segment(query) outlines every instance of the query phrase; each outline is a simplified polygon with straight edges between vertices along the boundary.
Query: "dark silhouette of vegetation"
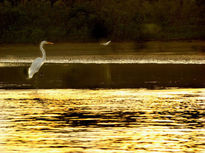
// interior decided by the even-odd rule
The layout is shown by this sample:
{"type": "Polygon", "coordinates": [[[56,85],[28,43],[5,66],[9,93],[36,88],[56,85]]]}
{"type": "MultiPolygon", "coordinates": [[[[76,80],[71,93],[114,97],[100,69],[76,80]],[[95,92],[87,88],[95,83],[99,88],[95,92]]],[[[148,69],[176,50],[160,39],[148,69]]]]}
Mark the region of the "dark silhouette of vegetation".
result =
{"type": "Polygon", "coordinates": [[[205,39],[205,0],[123,0],[0,0],[0,43],[7,43],[32,42],[38,42],[41,40],[46,39],[54,41],[96,41],[100,39],[111,39],[114,41],[153,40],[193,39],[205,39]]]}

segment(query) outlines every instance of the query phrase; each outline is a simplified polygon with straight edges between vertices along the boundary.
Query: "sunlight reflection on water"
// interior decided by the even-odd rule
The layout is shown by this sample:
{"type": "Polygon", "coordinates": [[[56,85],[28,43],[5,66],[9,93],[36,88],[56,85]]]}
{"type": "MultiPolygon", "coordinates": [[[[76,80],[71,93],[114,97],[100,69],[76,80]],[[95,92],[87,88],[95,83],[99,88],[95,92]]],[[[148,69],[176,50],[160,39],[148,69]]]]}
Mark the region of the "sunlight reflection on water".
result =
{"type": "MultiPolygon", "coordinates": [[[[65,63],[69,64],[68,63],[72,64],[72,63],[93,64],[205,64],[205,55],[203,54],[189,55],[166,54],[145,54],[131,55],[126,55],[85,55],[65,56],[51,56],[47,57],[46,63],[65,63]]],[[[11,66],[27,65],[28,63],[30,64],[36,58],[34,57],[22,57],[2,58],[1,56],[0,61],[0,67],[11,66]]]]}
{"type": "Polygon", "coordinates": [[[132,89],[103,90],[103,89],[98,90],[62,89],[50,90],[0,90],[0,105],[1,109],[0,114],[0,150],[4,153],[15,153],[19,152],[36,153],[42,152],[77,153],[85,152],[88,153],[92,152],[117,153],[126,152],[130,153],[139,152],[168,152],[192,152],[203,153],[205,148],[205,128],[205,105],[204,101],[205,93],[205,89],[180,89],[158,90],[132,89]]]}

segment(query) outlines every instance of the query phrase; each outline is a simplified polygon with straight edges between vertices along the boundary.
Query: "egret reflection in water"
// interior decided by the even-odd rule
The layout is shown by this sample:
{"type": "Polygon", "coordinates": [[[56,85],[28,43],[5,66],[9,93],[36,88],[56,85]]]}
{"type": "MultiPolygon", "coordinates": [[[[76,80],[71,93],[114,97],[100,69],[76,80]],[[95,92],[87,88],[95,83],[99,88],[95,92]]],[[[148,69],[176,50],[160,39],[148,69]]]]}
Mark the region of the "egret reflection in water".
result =
{"type": "Polygon", "coordinates": [[[36,72],[37,73],[42,65],[43,65],[46,59],[46,53],[43,47],[44,44],[53,44],[52,42],[44,41],[43,40],[40,44],[40,49],[42,53],[42,57],[39,57],[35,59],[31,65],[28,70],[28,75],[30,80],[36,72]]]}

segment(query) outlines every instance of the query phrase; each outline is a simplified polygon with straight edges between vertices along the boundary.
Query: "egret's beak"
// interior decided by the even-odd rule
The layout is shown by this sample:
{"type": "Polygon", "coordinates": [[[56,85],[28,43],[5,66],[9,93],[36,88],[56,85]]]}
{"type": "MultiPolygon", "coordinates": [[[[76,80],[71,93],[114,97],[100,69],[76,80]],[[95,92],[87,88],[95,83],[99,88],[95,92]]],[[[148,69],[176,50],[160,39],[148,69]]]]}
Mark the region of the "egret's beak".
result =
{"type": "Polygon", "coordinates": [[[55,44],[52,42],[47,42],[47,44],[55,44]]]}

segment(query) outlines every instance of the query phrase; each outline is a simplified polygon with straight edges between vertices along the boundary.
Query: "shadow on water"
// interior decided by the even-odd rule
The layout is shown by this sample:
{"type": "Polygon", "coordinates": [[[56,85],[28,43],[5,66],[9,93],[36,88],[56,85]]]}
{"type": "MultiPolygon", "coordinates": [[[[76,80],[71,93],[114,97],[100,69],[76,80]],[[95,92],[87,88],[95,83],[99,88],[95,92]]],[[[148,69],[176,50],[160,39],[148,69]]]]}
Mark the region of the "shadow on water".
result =
{"type": "MultiPolygon", "coordinates": [[[[171,127],[176,129],[181,128],[181,127],[183,123],[183,128],[193,128],[193,124],[195,128],[203,128],[204,124],[205,123],[201,120],[198,119],[202,118],[205,114],[197,110],[193,111],[182,111],[176,112],[162,111],[155,111],[151,113],[150,112],[148,117],[147,115],[148,115],[145,111],[129,112],[120,111],[112,112],[102,112],[98,114],[92,114],[89,112],[79,112],[79,110],[77,110],[70,109],[67,113],[57,114],[47,118],[46,116],[42,117],[35,117],[29,118],[29,120],[38,121],[38,122],[43,121],[51,121],[63,123],[57,125],[56,128],[67,127],[67,126],[74,127],[90,127],[94,128],[107,127],[143,127],[147,125],[145,124],[149,124],[149,126],[166,126],[171,127]]],[[[18,119],[17,122],[19,122],[18,119]]]]}
{"type": "MultiPolygon", "coordinates": [[[[96,113],[89,111],[89,107],[84,107],[83,110],[79,109],[75,109],[71,108],[64,112],[51,115],[39,117],[32,117],[27,119],[38,122],[43,121],[50,121],[62,123],[55,127],[58,128],[69,126],[74,127],[90,127],[94,128],[107,127],[143,127],[148,125],[151,126],[169,126],[176,129],[181,128],[182,124],[184,128],[193,128],[193,124],[195,128],[203,128],[204,124],[203,120],[199,120],[205,115],[205,113],[199,110],[174,111],[168,111],[156,110],[150,113],[143,110],[139,111],[104,111],[96,113]]],[[[14,121],[19,123],[19,120],[14,121]]]]}
{"type": "Polygon", "coordinates": [[[205,74],[205,65],[199,64],[44,64],[38,73],[31,79],[27,79],[27,72],[28,66],[0,67],[0,75],[1,73],[0,82],[0,88],[54,88],[118,88],[147,88],[151,89],[171,87],[183,87],[188,88],[205,87],[205,82],[204,78],[205,74]]]}

